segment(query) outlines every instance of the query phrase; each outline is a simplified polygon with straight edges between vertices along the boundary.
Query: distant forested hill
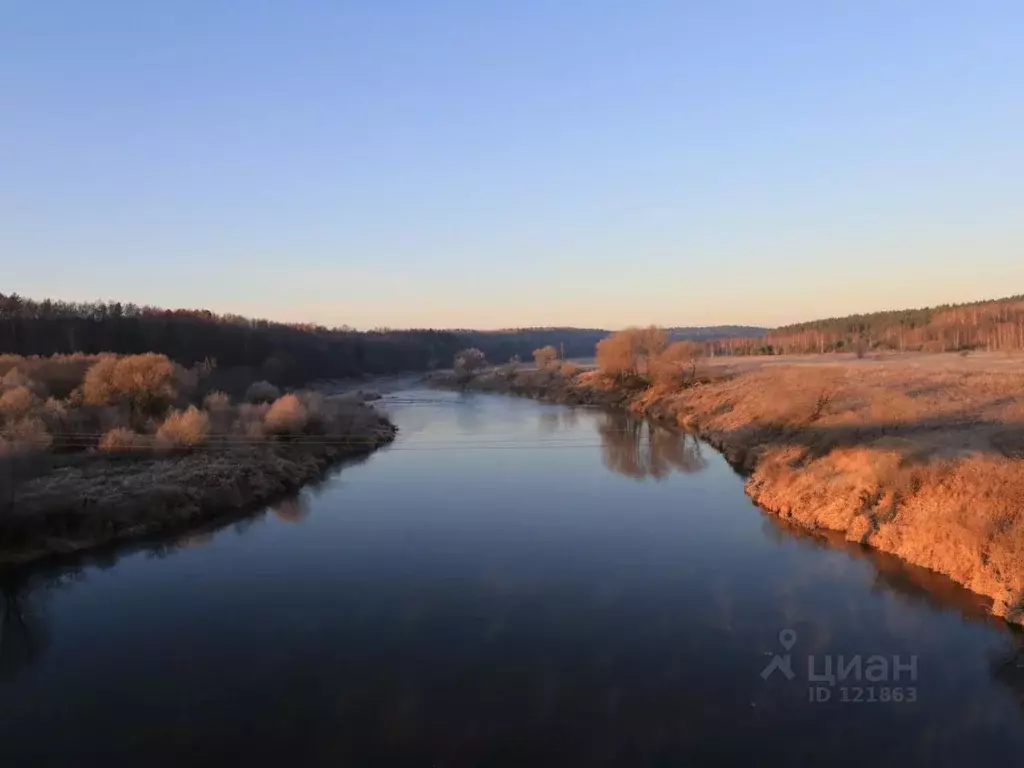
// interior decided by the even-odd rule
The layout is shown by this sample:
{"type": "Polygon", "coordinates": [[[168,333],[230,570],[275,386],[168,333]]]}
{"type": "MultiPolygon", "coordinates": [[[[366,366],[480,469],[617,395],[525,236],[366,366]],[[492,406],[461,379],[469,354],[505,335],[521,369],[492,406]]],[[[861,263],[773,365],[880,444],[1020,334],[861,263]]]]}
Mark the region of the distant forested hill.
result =
{"type": "Polygon", "coordinates": [[[684,340],[707,341],[735,337],[741,337],[760,338],[770,331],[766,328],[753,326],[725,325],[718,326],[694,327],[672,327],[665,329],[673,340],[684,340]]]}
{"type": "MultiPolygon", "coordinates": [[[[40,355],[111,352],[133,354],[152,351],[165,354],[185,366],[204,361],[215,362],[217,383],[225,389],[258,376],[279,385],[296,386],[318,379],[448,368],[459,349],[478,347],[490,362],[501,363],[516,355],[528,361],[535,349],[551,345],[567,358],[592,357],[597,343],[610,333],[603,328],[523,328],[494,331],[420,329],[359,331],[308,324],[290,324],[196,310],[172,310],[114,302],[81,303],[31,299],[0,293],[0,354],[40,355]]],[[[674,327],[666,329],[673,340],[689,339],[704,342],[710,354],[792,354],[874,349],[941,351],[978,349],[1024,350],[1024,294],[997,300],[828,318],[771,329],[747,326],[674,327]]]]}
{"type": "MultiPolygon", "coordinates": [[[[459,330],[404,330],[382,329],[366,332],[308,324],[290,324],[194,309],[168,309],[117,302],[69,302],[31,299],[0,293],[0,354],[40,355],[111,352],[122,354],[159,352],[186,366],[205,361],[216,363],[216,382],[226,390],[259,376],[279,385],[298,386],[311,380],[422,370],[450,366],[457,351],[469,347],[479,348],[490,362],[503,362],[516,355],[528,361],[535,349],[551,345],[566,357],[592,357],[597,343],[609,334],[608,330],[581,328],[524,328],[493,331],[459,330]]],[[[714,339],[746,333],[763,334],[763,329],[734,326],[670,329],[673,338],[714,339]]]]}
{"type": "Polygon", "coordinates": [[[547,346],[554,346],[566,358],[590,357],[594,355],[597,342],[608,335],[610,331],[599,329],[563,328],[523,328],[493,331],[455,330],[464,347],[474,347],[480,349],[490,362],[504,362],[514,356],[518,356],[525,361],[531,359],[534,350],[547,346]]]}
{"type": "Polygon", "coordinates": [[[897,310],[814,320],[773,329],[759,342],[775,353],[797,353],[847,351],[855,348],[900,350],[909,351],[1024,350],[1024,294],[1006,298],[915,309],[897,310]]]}

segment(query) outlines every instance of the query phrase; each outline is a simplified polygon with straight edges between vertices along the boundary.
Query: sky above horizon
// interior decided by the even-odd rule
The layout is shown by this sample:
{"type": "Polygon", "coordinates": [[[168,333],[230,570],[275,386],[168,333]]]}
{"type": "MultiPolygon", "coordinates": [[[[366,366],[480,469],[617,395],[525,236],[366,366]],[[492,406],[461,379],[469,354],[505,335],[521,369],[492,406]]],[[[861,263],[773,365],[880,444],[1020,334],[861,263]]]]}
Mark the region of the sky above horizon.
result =
{"type": "Polygon", "coordinates": [[[287,3],[190,0],[162,3],[14,0],[0,5],[0,216],[1,292],[73,300],[106,299],[361,327],[461,327],[779,324],[827,316],[997,297],[1024,292],[1024,4],[1019,1],[684,2],[665,0],[501,3],[464,0],[287,3]]]}

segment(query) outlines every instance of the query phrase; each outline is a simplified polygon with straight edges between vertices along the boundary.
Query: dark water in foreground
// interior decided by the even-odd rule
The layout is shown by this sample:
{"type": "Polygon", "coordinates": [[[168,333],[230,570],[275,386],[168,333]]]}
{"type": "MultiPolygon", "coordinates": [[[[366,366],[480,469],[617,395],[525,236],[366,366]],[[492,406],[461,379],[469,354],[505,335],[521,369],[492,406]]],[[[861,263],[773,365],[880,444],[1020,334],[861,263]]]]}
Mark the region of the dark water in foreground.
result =
{"type": "Polygon", "coordinates": [[[388,399],[401,433],[395,445],[257,517],[205,533],[53,569],[4,574],[0,655],[0,765],[384,765],[445,766],[794,764],[879,765],[1016,764],[1024,746],[1024,667],[1018,669],[1018,636],[986,617],[980,601],[942,578],[848,546],[829,544],[785,527],[749,504],[738,476],[708,447],[613,416],[500,397],[405,391],[388,399]],[[840,654],[851,673],[833,686],[808,681],[808,655],[816,673],[838,672],[840,654]],[[784,629],[793,679],[777,668],[765,681],[760,674],[782,648],[784,629]],[[893,655],[917,673],[893,669],[893,655]]]}

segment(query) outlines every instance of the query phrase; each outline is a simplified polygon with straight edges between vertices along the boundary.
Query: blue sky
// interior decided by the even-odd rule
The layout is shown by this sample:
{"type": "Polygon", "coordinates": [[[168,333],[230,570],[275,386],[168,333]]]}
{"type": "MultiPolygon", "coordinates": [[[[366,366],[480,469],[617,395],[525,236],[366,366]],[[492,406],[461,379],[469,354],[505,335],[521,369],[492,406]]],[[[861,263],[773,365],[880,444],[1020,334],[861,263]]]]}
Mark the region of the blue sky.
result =
{"type": "Polygon", "coordinates": [[[1024,292],[1024,5],[1017,0],[718,1],[588,0],[315,2],[10,0],[0,6],[0,290],[38,297],[115,299],[365,327],[777,323],[857,311],[960,301],[1024,292]]]}

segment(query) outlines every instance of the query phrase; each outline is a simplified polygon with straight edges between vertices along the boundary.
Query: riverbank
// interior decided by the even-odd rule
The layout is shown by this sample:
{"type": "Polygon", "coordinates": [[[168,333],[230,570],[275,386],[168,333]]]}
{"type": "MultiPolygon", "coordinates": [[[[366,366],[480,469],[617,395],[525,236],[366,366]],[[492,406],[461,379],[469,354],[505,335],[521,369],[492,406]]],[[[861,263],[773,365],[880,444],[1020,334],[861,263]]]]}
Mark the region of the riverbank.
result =
{"type": "Polygon", "coordinates": [[[0,564],[20,564],[51,556],[67,554],[127,540],[184,530],[202,521],[264,505],[311,482],[345,458],[366,454],[393,440],[397,429],[388,420],[362,401],[346,399],[322,409],[328,414],[318,432],[272,435],[256,440],[212,436],[200,445],[159,452],[146,450],[64,456],[24,457],[20,464],[33,476],[19,482],[0,506],[0,564]]]}
{"type": "Polygon", "coordinates": [[[878,549],[946,575],[975,592],[992,599],[992,613],[1016,624],[1024,621],[1024,370],[1020,363],[989,368],[948,355],[942,363],[904,358],[893,361],[866,361],[735,368],[720,365],[708,368],[682,389],[613,380],[596,372],[499,370],[472,377],[438,374],[430,378],[431,385],[522,395],[559,403],[613,407],[686,428],[723,452],[727,459],[746,474],[746,492],[763,508],[804,527],[840,531],[847,540],[878,549]]]}

